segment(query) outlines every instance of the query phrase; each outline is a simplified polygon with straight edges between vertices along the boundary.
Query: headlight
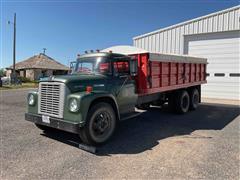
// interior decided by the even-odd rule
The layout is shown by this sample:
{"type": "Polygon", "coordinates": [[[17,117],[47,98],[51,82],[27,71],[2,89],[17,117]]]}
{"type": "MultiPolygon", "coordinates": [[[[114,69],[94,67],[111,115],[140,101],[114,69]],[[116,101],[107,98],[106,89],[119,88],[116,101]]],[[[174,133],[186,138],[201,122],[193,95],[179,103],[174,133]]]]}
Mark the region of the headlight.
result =
{"type": "Polygon", "coordinates": [[[30,105],[34,105],[35,101],[34,95],[32,94],[31,93],[28,97],[28,104],[30,105]]]}
{"type": "Polygon", "coordinates": [[[73,97],[70,101],[69,106],[69,110],[72,112],[77,112],[79,108],[78,101],[74,98],[73,97]]]}

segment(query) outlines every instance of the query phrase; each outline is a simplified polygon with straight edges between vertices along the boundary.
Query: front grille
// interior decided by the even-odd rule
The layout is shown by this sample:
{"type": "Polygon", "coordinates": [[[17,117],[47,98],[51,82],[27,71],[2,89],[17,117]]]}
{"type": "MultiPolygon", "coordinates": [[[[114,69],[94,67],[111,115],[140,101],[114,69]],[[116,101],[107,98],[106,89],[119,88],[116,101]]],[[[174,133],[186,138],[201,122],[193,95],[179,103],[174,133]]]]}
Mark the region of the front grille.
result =
{"type": "Polygon", "coordinates": [[[63,83],[53,82],[43,82],[39,84],[39,94],[38,109],[38,113],[41,114],[55,117],[62,118],[63,118],[64,99],[65,95],[65,86],[63,83]]]}

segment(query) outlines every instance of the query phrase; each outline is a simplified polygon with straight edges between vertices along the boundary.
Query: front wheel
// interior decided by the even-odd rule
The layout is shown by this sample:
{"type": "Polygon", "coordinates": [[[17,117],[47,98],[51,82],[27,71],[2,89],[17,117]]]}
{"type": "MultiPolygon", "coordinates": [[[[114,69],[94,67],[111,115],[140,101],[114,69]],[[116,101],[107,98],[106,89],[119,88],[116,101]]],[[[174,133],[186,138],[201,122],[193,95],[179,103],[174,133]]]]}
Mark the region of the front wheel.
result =
{"type": "Polygon", "coordinates": [[[111,105],[107,103],[99,103],[90,108],[90,109],[88,113],[88,117],[85,126],[81,129],[79,134],[82,141],[87,144],[92,145],[96,145],[105,143],[106,141],[110,139],[110,138],[114,132],[116,127],[116,115],[111,105]]]}

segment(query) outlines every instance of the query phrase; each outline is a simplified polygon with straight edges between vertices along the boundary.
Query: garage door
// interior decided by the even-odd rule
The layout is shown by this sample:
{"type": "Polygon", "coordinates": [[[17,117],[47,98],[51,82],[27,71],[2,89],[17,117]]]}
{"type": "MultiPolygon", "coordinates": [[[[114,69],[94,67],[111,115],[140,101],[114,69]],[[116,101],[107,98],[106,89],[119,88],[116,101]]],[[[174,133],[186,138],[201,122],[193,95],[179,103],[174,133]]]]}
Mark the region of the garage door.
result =
{"type": "Polygon", "coordinates": [[[240,100],[240,93],[239,89],[240,83],[240,52],[239,48],[240,40],[240,31],[233,31],[231,32],[211,33],[207,34],[197,35],[185,36],[184,45],[184,52],[187,54],[207,58],[209,63],[207,67],[207,78],[208,84],[202,86],[202,97],[211,98],[225,99],[240,100]]]}

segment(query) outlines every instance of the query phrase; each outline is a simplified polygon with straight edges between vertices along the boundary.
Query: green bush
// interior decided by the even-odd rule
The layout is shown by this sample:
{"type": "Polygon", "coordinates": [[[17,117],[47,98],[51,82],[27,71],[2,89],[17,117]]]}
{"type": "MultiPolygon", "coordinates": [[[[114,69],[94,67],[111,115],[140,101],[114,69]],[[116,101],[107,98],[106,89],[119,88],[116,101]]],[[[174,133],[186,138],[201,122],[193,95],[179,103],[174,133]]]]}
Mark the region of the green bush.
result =
{"type": "Polygon", "coordinates": [[[20,79],[22,83],[28,83],[32,82],[29,78],[23,77],[19,77],[19,79],[20,79]]]}
{"type": "Polygon", "coordinates": [[[34,80],[34,81],[31,82],[34,83],[36,84],[40,82],[38,80],[34,80]]]}

